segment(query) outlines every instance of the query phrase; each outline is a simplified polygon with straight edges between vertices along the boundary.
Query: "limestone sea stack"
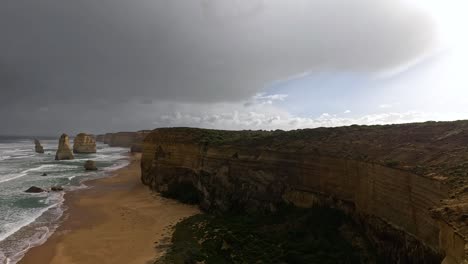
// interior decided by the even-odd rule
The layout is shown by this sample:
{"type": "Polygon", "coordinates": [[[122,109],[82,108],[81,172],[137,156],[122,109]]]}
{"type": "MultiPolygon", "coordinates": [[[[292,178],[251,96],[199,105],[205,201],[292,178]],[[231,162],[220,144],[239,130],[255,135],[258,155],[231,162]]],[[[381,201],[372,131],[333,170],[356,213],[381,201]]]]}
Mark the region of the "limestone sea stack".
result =
{"type": "Polygon", "coordinates": [[[35,152],[38,153],[42,153],[40,154],[44,153],[44,149],[39,140],[38,139],[34,139],[35,147],[35,152]]]}
{"type": "Polygon", "coordinates": [[[74,156],[71,149],[69,141],[69,138],[67,134],[62,134],[62,135],[59,140],[59,142],[58,149],[56,153],[55,160],[70,160],[74,159],[74,156]]]}
{"type": "Polygon", "coordinates": [[[76,136],[74,140],[73,153],[84,153],[82,154],[96,153],[96,142],[93,136],[88,134],[82,133],[81,133],[76,136]]]}

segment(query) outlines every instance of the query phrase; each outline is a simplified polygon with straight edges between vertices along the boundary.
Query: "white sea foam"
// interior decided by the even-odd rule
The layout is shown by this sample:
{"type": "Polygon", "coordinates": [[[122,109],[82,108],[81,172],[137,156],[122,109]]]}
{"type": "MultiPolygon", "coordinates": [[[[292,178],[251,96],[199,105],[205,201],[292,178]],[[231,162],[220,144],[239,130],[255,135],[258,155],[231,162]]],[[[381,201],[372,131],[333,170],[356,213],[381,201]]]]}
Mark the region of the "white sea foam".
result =
{"type": "Polygon", "coordinates": [[[122,160],[113,165],[109,167],[105,168],[104,167],[104,171],[109,171],[107,172],[113,171],[126,167],[129,163],[130,162],[126,160],[122,160]]]}
{"type": "Polygon", "coordinates": [[[24,172],[17,174],[11,177],[5,179],[1,179],[0,182],[1,183],[10,181],[16,179],[23,177],[27,175],[27,172],[24,172]]]}
{"type": "Polygon", "coordinates": [[[3,226],[8,226],[9,230],[1,234],[0,235],[0,242],[4,240],[19,230],[23,227],[30,224],[36,220],[38,218],[45,212],[50,209],[58,206],[62,204],[64,200],[63,196],[63,192],[58,198],[56,203],[52,204],[47,207],[44,208],[33,214],[29,215],[22,220],[23,221],[18,221],[14,223],[11,223],[7,225],[6,224],[3,226]]]}
{"type": "Polygon", "coordinates": [[[70,181],[77,176],[75,175],[68,177],[68,181],[69,179],[70,181]]]}
{"type": "Polygon", "coordinates": [[[53,232],[49,229],[49,227],[44,226],[42,227],[37,228],[38,232],[34,234],[31,238],[24,242],[24,248],[16,253],[12,256],[8,257],[4,257],[6,258],[6,263],[11,264],[15,264],[21,260],[28,250],[36,246],[42,245],[50,236],[53,232]]]}
{"type": "Polygon", "coordinates": [[[58,214],[56,214],[54,218],[49,221],[49,223],[53,223],[49,226],[44,226],[34,227],[34,233],[30,235],[26,238],[21,241],[15,241],[16,249],[14,252],[8,251],[2,252],[2,249],[0,247],[0,263],[11,264],[15,264],[21,260],[27,252],[31,248],[41,245],[46,242],[49,237],[54,233],[59,224],[58,220],[63,216],[63,210],[60,210],[58,214]]]}
{"type": "Polygon", "coordinates": [[[0,156],[0,161],[6,160],[12,157],[7,155],[3,156],[4,155],[0,156]]]}
{"type": "Polygon", "coordinates": [[[40,171],[51,166],[52,165],[41,165],[41,166],[33,168],[28,169],[15,174],[9,174],[12,176],[4,179],[0,179],[0,183],[6,182],[20,178],[25,176],[28,175],[29,172],[36,171],[40,171]]]}
{"type": "Polygon", "coordinates": [[[29,155],[17,155],[11,156],[11,159],[22,159],[30,157],[34,157],[36,155],[32,154],[27,154],[29,155]]]}

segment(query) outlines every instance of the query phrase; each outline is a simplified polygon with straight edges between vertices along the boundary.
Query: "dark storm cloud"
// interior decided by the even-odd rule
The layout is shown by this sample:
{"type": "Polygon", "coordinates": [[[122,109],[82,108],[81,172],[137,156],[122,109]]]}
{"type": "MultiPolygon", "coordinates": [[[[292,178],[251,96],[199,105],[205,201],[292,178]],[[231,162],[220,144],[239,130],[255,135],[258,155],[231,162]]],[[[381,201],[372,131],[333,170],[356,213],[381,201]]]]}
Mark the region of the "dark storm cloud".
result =
{"type": "Polygon", "coordinates": [[[407,8],[397,1],[353,0],[342,1],[336,0],[190,0],[4,0],[0,5],[0,110],[4,116],[9,106],[21,104],[29,105],[31,111],[49,105],[72,102],[78,105],[93,106],[123,102],[133,97],[146,103],[168,100],[179,102],[209,102],[232,101],[248,98],[265,87],[270,82],[309,70],[337,70],[367,72],[375,72],[403,64],[420,56],[427,51],[434,37],[431,21],[427,16],[407,8]]]}

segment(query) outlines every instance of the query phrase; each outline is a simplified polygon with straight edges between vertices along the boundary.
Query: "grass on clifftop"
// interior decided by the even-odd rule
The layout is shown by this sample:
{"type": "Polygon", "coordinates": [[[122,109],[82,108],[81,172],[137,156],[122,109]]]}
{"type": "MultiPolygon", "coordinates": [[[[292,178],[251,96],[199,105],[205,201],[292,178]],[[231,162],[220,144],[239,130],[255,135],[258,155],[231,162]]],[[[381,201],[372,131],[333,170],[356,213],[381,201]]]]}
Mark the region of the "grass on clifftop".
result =
{"type": "Polygon", "coordinates": [[[201,214],[189,218],[176,225],[171,247],[166,255],[155,263],[158,264],[193,264],[197,263],[212,264],[235,263],[263,263],[267,264],[282,263],[308,264],[362,263],[359,252],[344,238],[340,229],[348,220],[342,213],[336,210],[323,208],[305,209],[286,209],[271,215],[249,215],[232,213],[220,215],[201,214]]]}

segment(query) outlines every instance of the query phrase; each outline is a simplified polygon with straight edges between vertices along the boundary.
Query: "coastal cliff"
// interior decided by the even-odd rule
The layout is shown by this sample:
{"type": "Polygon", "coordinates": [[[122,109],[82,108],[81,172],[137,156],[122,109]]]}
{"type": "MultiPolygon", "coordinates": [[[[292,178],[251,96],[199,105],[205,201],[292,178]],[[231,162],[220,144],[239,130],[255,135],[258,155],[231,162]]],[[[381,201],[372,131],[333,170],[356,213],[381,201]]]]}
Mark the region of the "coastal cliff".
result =
{"type": "Polygon", "coordinates": [[[98,142],[104,142],[105,135],[101,134],[99,135],[97,135],[95,141],[98,142]]]}
{"type": "Polygon", "coordinates": [[[104,143],[108,144],[112,147],[122,147],[131,148],[131,152],[142,152],[142,147],[143,141],[150,131],[142,130],[143,131],[131,132],[122,132],[106,134],[104,137],[104,143]]]}
{"type": "Polygon", "coordinates": [[[183,128],[166,128],[153,130],[144,140],[142,163],[142,182],[154,190],[179,199],[199,203],[204,210],[228,211],[233,209],[274,211],[283,204],[290,204],[304,208],[324,205],[340,209],[352,217],[364,230],[369,239],[389,263],[423,263],[466,264],[468,260],[468,145],[468,121],[429,123],[385,126],[353,126],[349,127],[309,129],[286,132],[280,131],[223,131],[183,128]]]}
{"type": "Polygon", "coordinates": [[[106,133],[103,138],[103,143],[108,144],[109,144],[112,138],[112,133],[106,133]]]}

